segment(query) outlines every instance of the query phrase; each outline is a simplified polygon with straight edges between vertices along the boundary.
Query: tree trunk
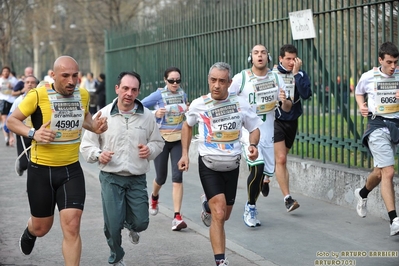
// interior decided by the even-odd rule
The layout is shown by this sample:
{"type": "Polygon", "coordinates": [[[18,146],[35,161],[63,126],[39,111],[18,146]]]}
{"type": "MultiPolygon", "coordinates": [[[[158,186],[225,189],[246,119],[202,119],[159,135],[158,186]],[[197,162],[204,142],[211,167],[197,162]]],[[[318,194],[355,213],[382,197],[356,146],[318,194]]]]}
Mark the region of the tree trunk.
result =
{"type": "Polygon", "coordinates": [[[1,58],[3,59],[1,63],[2,66],[7,66],[11,67],[11,57],[10,50],[11,46],[12,26],[10,19],[8,19],[2,23],[6,24],[5,25],[5,27],[1,29],[0,34],[0,48],[1,58]]]}
{"type": "Polygon", "coordinates": [[[39,79],[41,79],[41,75],[40,70],[41,70],[41,66],[39,58],[40,56],[40,42],[36,22],[33,22],[33,28],[32,32],[33,40],[33,62],[34,76],[39,79]]]}
{"type": "Polygon", "coordinates": [[[90,70],[93,74],[95,79],[100,73],[101,69],[99,62],[98,57],[98,55],[99,53],[96,48],[96,45],[93,39],[95,38],[91,37],[89,37],[87,38],[87,42],[89,53],[90,70]]]}
{"type": "MultiPolygon", "coordinates": [[[[96,77],[100,74],[99,72],[100,67],[98,62],[97,55],[96,42],[94,36],[94,29],[93,31],[91,27],[95,27],[88,18],[87,16],[83,16],[84,27],[86,34],[86,40],[88,47],[88,53],[90,65],[90,70],[88,71],[92,72],[94,77],[96,77]]],[[[84,3],[84,8],[87,13],[91,12],[90,7],[90,2],[86,0],[84,3]]]]}

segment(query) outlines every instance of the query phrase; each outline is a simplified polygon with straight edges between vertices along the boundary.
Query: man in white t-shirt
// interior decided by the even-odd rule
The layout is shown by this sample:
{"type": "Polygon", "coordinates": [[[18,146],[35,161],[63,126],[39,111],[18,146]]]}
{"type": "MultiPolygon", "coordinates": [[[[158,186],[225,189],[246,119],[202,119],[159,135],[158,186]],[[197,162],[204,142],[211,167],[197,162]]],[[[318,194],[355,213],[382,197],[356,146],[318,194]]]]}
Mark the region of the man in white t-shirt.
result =
{"type": "MultiPolygon", "coordinates": [[[[11,75],[11,70],[8,66],[4,66],[2,69],[0,77],[0,107],[1,119],[2,125],[5,125],[7,117],[7,116],[16,97],[12,95],[13,90],[14,86],[18,83],[18,81],[15,77],[11,75]]],[[[10,133],[8,132],[2,127],[5,140],[7,146],[9,146],[9,137],[10,133]]]]}
{"type": "Polygon", "coordinates": [[[380,46],[378,54],[380,66],[372,69],[362,75],[355,89],[355,95],[359,110],[362,116],[368,118],[367,128],[363,136],[363,143],[369,150],[373,156],[374,168],[368,177],[364,188],[357,188],[354,192],[357,203],[357,212],[360,217],[364,218],[367,214],[367,199],[368,195],[375,187],[381,183],[381,194],[387,210],[390,221],[390,236],[399,235],[399,219],[397,216],[395,204],[395,194],[393,184],[395,157],[399,141],[399,70],[398,64],[399,56],[399,50],[392,42],[385,42],[380,46]],[[367,103],[365,100],[365,95],[367,95],[367,103]]]}
{"type": "Polygon", "coordinates": [[[224,224],[229,218],[235,201],[238,179],[241,154],[241,128],[245,127],[249,132],[249,157],[253,160],[257,158],[258,154],[257,146],[259,141],[260,133],[258,127],[262,124],[262,120],[255,113],[244,99],[228,92],[228,88],[232,81],[231,68],[227,63],[218,62],[211,67],[208,75],[209,93],[194,100],[190,105],[182,130],[182,157],[178,163],[178,167],[182,171],[188,170],[189,164],[189,148],[192,137],[192,127],[198,123],[199,137],[198,148],[199,156],[198,160],[199,168],[199,174],[203,189],[208,200],[209,207],[211,212],[210,239],[212,246],[216,265],[228,265],[225,255],[225,237],[224,224]]]}
{"type": "Polygon", "coordinates": [[[49,83],[54,83],[53,74],[53,70],[51,69],[49,69],[46,76],[43,78],[43,80],[49,83]]]}

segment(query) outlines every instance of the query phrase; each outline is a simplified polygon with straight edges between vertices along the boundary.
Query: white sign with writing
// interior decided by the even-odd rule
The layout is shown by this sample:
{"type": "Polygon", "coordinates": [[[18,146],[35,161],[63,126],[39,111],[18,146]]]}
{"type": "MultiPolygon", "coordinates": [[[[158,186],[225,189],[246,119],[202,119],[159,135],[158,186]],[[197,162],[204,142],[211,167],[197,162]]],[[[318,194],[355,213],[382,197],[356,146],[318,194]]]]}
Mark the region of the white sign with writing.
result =
{"type": "Polygon", "coordinates": [[[313,22],[313,14],[310,8],[306,10],[303,10],[289,13],[290,22],[292,34],[294,40],[305,39],[315,38],[316,37],[315,32],[315,30],[313,22]]]}

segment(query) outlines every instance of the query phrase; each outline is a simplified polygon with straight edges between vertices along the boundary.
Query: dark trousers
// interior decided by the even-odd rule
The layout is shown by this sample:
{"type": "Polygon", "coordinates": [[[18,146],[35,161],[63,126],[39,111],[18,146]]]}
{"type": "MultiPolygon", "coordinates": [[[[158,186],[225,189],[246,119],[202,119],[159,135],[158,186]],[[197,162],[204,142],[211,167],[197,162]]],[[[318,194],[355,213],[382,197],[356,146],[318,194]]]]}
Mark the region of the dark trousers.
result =
{"type": "MultiPolygon", "coordinates": [[[[31,144],[31,139],[23,137],[21,141],[21,136],[17,135],[16,134],[17,152],[18,156],[22,153],[24,152],[24,147],[22,141],[24,142],[25,146],[25,148],[28,148],[31,144]]],[[[26,154],[21,156],[19,160],[20,165],[20,169],[24,171],[27,170],[28,164],[28,155],[30,158],[30,151],[31,150],[27,151],[27,156],[26,154]]]]}

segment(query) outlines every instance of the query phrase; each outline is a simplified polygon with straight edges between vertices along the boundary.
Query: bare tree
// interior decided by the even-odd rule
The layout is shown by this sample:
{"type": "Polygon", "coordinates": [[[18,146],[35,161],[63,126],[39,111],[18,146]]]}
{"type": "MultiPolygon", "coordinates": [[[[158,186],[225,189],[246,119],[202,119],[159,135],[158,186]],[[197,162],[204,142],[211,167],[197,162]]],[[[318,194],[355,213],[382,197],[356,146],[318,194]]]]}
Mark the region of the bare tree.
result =
{"type": "Polygon", "coordinates": [[[119,0],[94,1],[90,0],[75,0],[68,2],[63,1],[63,5],[67,5],[73,13],[77,15],[79,19],[76,19],[76,25],[80,30],[81,37],[84,37],[87,47],[87,51],[86,55],[89,61],[89,70],[96,75],[100,73],[103,67],[104,49],[104,34],[105,30],[126,28],[125,27],[144,12],[143,6],[152,5],[160,0],[147,0],[141,1],[137,0],[133,1],[119,0]]]}
{"type": "MultiPolygon", "coordinates": [[[[18,32],[14,36],[14,42],[18,44],[21,52],[24,51],[31,58],[30,62],[25,62],[34,68],[34,74],[37,78],[41,78],[41,69],[42,71],[41,62],[42,64],[41,55],[43,54],[44,50],[41,49],[41,44],[45,44],[43,40],[48,34],[47,28],[49,28],[47,19],[43,14],[48,14],[51,10],[46,9],[45,3],[49,2],[51,1],[37,0],[30,0],[27,5],[23,11],[20,19],[18,23],[20,24],[18,32]]],[[[26,67],[26,65],[20,67],[26,67]]]]}
{"type": "Polygon", "coordinates": [[[26,2],[21,0],[0,0],[0,6],[2,17],[0,24],[0,57],[2,65],[11,65],[12,61],[10,55],[10,50],[13,43],[13,39],[15,32],[15,28],[19,26],[20,19],[26,7],[26,2]]]}
{"type": "MultiPolygon", "coordinates": [[[[164,19],[177,18],[174,14],[177,9],[183,11],[177,13],[182,17],[193,16],[202,4],[200,0],[89,0],[75,0],[71,1],[55,0],[0,0],[0,5],[3,17],[0,23],[0,57],[2,64],[11,64],[13,60],[12,55],[23,53],[27,55],[34,64],[35,74],[40,78],[40,73],[44,73],[56,57],[65,54],[73,56],[77,59],[80,65],[97,75],[103,70],[104,50],[104,31],[110,31],[114,32],[131,28],[139,32],[148,30],[150,26],[164,19]],[[18,27],[18,31],[14,30],[18,27]]],[[[22,64],[27,64],[26,60],[22,64]]],[[[21,69],[26,66],[20,66],[21,69]]]]}

